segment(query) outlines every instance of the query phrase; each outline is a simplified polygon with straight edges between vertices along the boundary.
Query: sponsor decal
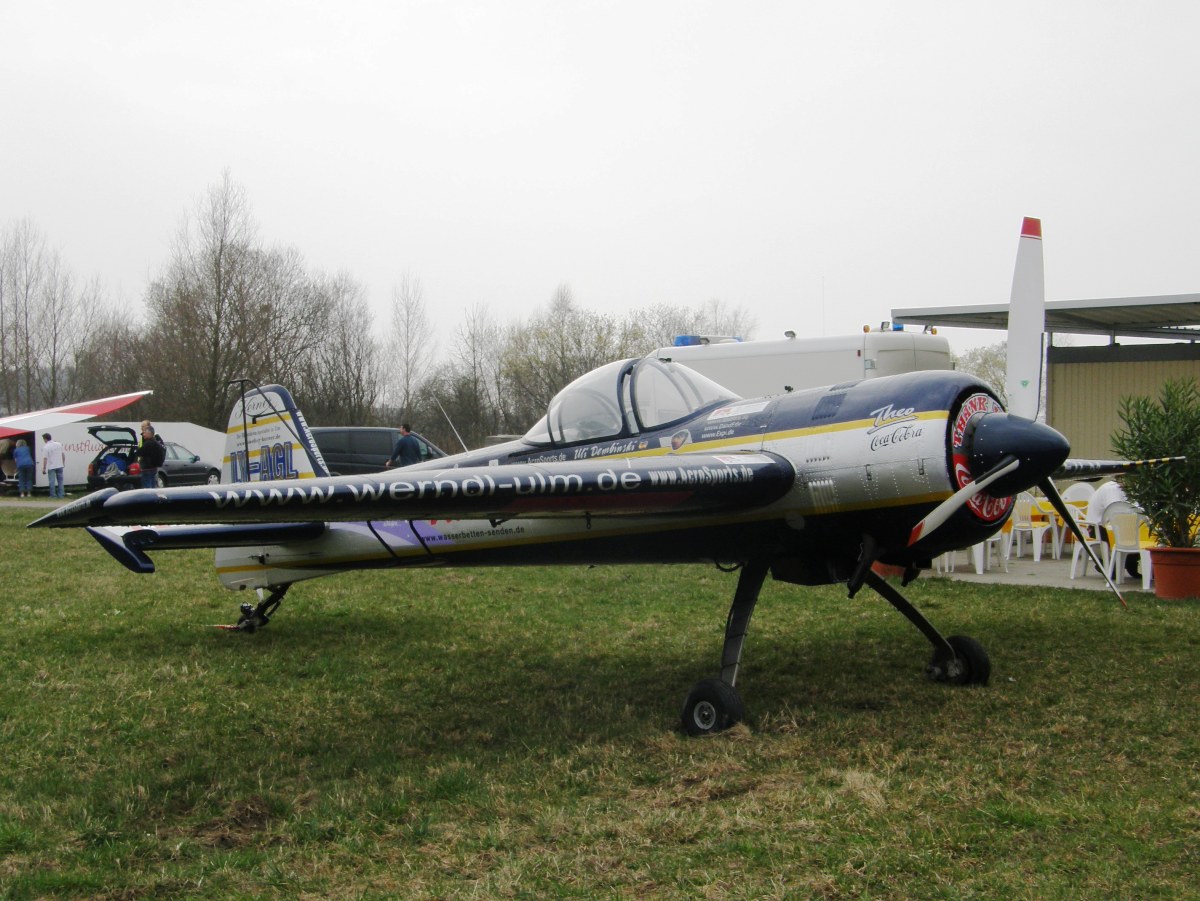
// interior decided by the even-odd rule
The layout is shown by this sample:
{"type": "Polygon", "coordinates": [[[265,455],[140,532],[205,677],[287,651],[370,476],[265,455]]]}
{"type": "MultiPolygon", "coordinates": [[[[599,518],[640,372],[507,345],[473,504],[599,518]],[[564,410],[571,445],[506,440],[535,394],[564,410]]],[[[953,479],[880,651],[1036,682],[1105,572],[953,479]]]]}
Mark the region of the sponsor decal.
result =
{"type": "Polygon", "coordinates": [[[299,478],[299,474],[294,464],[294,445],[289,441],[260,445],[256,453],[252,451],[249,458],[244,450],[234,450],[230,452],[231,481],[240,482],[294,479],[299,478]]]}
{"type": "Polygon", "coordinates": [[[868,429],[867,434],[873,434],[881,430],[901,423],[917,421],[917,417],[913,407],[896,408],[892,404],[886,406],[870,412],[874,420],[873,425],[868,429]]]}
{"type": "MultiPolygon", "coordinates": [[[[872,435],[870,442],[870,450],[875,451],[921,437],[924,430],[922,426],[916,425],[901,425],[889,432],[872,435]]],[[[868,430],[868,434],[872,434],[872,430],[868,430]]]]}
{"type": "Polygon", "coordinates": [[[748,464],[767,464],[773,462],[773,458],[764,454],[739,454],[737,455],[714,455],[714,459],[729,465],[748,464]]]}
{"type": "Polygon", "coordinates": [[[744,403],[724,406],[716,409],[707,417],[709,421],[714,421],[736,417],[749,415],[760,412],[768,406],[769,401],[760,401],[762,402],[744,403]]]}
{"type": "MultiPolygon", "coordinates": [[[[573,451],[573,460],[581,460],[599,457],[628,454],[633,453],[639,449],[640,440],[631,438],[607,443],[576,448],[573,451]]],[[[540,457],[535,460],[531,458],[531,462],[540,462],[548,458],[540,457]]]]}
{"type": "Polygon", "coordinates": [[[771,458],[759,454],[756,458],[729,457],[720,468],[701,463],[643,470],[609,468],[593,474],[525,472],[494,476],[482,473],[460,479],[442,478],[384,481],[364,481],[340,484],[290,485],[260,489],[226,489],[205,491],[199,496],[209,498],[216,509],[232,508],[282,506],[294,503],[319,505],[336,501],[369,502],[403,502],[490,498],[514,500],[524,497],[575,497],[595,493],[636,493],[645,486],[662,489],[751,484],[756,472],[747,464],[752,462],[771,463],[771,458]]]}
{"type": "MultiPolygon", "coordinates": [[[[968,456],[964,443],[966,431],[972,418],[976,415],[1004,411],[998,401],[986,394],[979,393],[970,396],[964,402],[955,418],[951,431],[952,441],[952,458],[953,474],[956,490],[974,481],[974,477],[970,472],[968,456]]],[[[966,505],[975,517],[986,523],[996,522],[1002,518],[1013,505],[1013,497],[996,498],[983,491],[972,498],[966,505]]]]}

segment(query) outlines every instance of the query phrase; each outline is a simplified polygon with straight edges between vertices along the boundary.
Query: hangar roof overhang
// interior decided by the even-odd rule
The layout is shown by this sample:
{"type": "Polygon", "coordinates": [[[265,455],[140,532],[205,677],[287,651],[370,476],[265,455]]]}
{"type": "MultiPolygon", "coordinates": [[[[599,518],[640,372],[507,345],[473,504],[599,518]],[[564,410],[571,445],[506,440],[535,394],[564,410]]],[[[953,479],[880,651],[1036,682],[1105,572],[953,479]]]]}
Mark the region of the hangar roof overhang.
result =
{"type": "MultiPolygon", "coordinates": [[[[1130,337],[1190,341],[1200,340],[1200,293],[1190,294],[1075,300],[1047,301],[1045,305],[1045,330],[1049,332],[1102,335],[1114,340],[1118,337],[1130,337]]],[[[892,309],[893,322],[948,327],[1007,329],[1009,304],[892,309]]]]}

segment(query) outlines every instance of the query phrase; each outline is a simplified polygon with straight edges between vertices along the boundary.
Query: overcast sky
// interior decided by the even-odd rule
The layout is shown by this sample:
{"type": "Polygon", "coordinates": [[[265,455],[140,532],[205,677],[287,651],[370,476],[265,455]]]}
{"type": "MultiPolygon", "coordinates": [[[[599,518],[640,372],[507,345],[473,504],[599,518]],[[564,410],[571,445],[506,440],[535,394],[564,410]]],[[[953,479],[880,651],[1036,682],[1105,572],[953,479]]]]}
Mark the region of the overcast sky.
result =
{"type": "MultiPolygon", "coordinates": [[[[64,2],[0,0],[0,227],[30,217],[79,277],[99,276],[113,295],[139,308],[147,280],[162,269],[178,226],[225,170],[245,189],[265,245],[294,245],[315,269],[349,272],[364,285],[381,318],[402,272],[418,276],[445,340],[465,310],[482,302],[503,322],[546,302],[563,282],[588,309],[623,311],[662,302],[692,306],[712,298],[752,311],[759,336],[845,334],[888,318],[892,307],[1006,302],[1022,216],[1042,217],[1049,300],[1199,291],[1200,203],[1200,4],[1193,2],[841,2],[837,3],[533,2],[64,2]]],[[[953,332],[955,350],[1000,339],[996,332],[953,332]]]]}

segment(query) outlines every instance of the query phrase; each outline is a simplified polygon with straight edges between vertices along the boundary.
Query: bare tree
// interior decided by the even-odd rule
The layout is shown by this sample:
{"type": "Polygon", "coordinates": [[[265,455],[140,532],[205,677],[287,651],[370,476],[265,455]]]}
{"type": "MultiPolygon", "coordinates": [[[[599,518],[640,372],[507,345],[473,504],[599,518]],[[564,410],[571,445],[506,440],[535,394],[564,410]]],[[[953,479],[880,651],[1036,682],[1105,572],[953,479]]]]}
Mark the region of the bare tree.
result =
{"type": "Polygon", "coordinates": [[[457,329],[451,364],[443,374],[438,397],[441,409],[450,420],[449,427],[456,436],[450,447],[456,447],[459,437],[470,447],[482,446],[487,436],[499,431],[500,416],[497,401],[498,347],[500,330],[483,304],[477,304],[468,311],[467,318],[457,329]]]}
{"type": "Polygon", "coordinates": [[[667,304],[657,304],[640,313],[639,317],[645,336],[645,353],[659,347],[670,346],[676,337],[682,335],[715,335],[751,338],[756,327],[753,316],[744,307],[731,307],[718,299],[713,298],[696,307],[686,307],[667,304]]]}
{"type": "Polygon", "coordinates": [[[409,416],[414,404],[414,397],[428,376],[436,351],[432,326],[428,319],[421,280],[406,271],[401,277],[399,284],[393,287],[391,302],[391,325],[387,345],[387,354],[389,365],[388,380],[391,405],[399,410],[402,418],[409,416]]]}
{"type": "Polygon", "coordinates": [[[699,306],[699,333],[704,334],[751,338],[756,328],[756,320],[744,307],[730,305],[717,298],[711,298],[699,306]]]}
{"type": "Polygon", "coordinates": [[[259,246],[245,193],[226,172],[220,184],[212,187],[180,229],[165,273],[151,284],[147,298],[150,320],[144,357],[147,371],[155,378],[155,410],[217,428],[223,427],[231,393],[230,381],[244,376],[257,382],[294,380],[305,364],[305,357],[318,345],[328,314],[325,296],[307,279],[299,254],[293,250],[266,251],[259,246]]]}
{"type": "Polygon", "coordinates": [[[956,369],[979,378],[993,388],[1002,403],[1007,404],[1005,389],[1007,362],[1007,341],[1002,341],[995,344],[971,349],[955,357],[954,364],[956,369]]]}
{"type": "Polygon", "coordinates": [[[36,343],[36,310],[44,276],[45,240],[31,220],[23,219],[6,232],[3,244],[3,312],[0,316],[0,360],[4,373],[5,404],[9,412],[34,405],[37,362],[36,343]]]}
{"type": "Polygon", "coordinates": [[[535,315],[530,321],[514,323],[507,331],[501,362],[505,418],[512,425],[524,430],[544,413],[549,402],[556,393],[577,377],[599,366],[614,360],[642,355],[655,347],[650,338],[644,313],[635,313],[623,318],[584,310],[576,306],[568,286],[560,285],[547,309],[535,315]]]}
{"type": "Polygon", "coordinates": [[[73,398],[75,361],[87,342],[104,302],[98,281],[93,280],[81,289],[59,252],[47,247],[45,237],[27,218],[0,232],[0,373],[3,384],[3,403],[9,410],[26,409],[35,406],[54,405],[73,398]]]}
{"type": "Polygon", "coordinates": [[[362,286],[344,272],[332,278],[322,278],[315,282],[314,289],[324,296],[321,306],[328,310],[329,314],[323,326],[323,339],[308,355],[297,385],[297,399],[301,404],[310,423],[325,425],[368,425],[377,419],[376,407],[382,388],[380,344],[372,337],[372,315],[362,286]]]}
{"type": "MultiPolygon", "coordinates": [[[[154,383],[144,368],[146,340],[141,327],[130,319],[128,312],[106,309],[101,311],[87,341],[76,354],[73,375],[80,388],[74,392],[74,397],[95,397],[119,394],[144,388],[154,388],[154,383]]],[[[154,397],[142,400],[139,408],[152,416],[158,415],[154,408],[154,397]]]]}

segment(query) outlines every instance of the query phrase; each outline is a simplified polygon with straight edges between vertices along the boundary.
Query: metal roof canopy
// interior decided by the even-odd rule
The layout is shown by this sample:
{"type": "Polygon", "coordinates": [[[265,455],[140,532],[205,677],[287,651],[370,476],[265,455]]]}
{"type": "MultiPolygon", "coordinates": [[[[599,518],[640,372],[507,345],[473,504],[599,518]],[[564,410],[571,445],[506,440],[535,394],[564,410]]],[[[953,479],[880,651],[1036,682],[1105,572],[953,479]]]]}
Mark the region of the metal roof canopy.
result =
{"type": "MultiPolygon", "coordinates": [[[[1055,301],[1045,303],[1045,330],[1049,332],[1104,335],[1115,341],[1118,336],[1193,341],[1200,339],[1200,293],[1189,294],[1055,301]]],[[[892,309],[892,320],[897,323],[918,324],[948,327],[1007,329],[1009,304],[892,309]]]]}

